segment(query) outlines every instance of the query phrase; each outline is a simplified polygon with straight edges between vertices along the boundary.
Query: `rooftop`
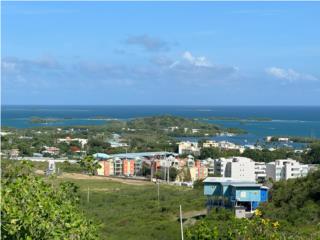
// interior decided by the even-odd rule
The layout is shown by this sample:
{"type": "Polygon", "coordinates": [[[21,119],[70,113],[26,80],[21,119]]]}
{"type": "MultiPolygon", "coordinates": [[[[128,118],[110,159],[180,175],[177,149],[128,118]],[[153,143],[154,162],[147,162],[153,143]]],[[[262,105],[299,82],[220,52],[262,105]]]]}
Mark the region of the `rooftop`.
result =
{"type": "Polygon", "coordinates": [[[222,177],[207,177],[204,181],[204,183],[218,183],[231,184],[242,183],[246,184],[251,183],[255,183],[255,181],[246,180],[230,178],[222,177]]]}
{"type": "Polygon", "coordinates": [[[261,186],[261,184],[249,183],[234,183],[229,185],[232,185],[230,186],[237,187],[255,187],[260,188],[261,186]]]}
{"type": "Polygon", "coordinates": [[[175,156],[178,154],[171,152],[141,152],[137,153],[129,153],[113,154],[97,153],[93,155],[95,157],[108,159],[113,158],[136,158],[149,157],[162,156],[166,156],[171,155],[175,156]]]}

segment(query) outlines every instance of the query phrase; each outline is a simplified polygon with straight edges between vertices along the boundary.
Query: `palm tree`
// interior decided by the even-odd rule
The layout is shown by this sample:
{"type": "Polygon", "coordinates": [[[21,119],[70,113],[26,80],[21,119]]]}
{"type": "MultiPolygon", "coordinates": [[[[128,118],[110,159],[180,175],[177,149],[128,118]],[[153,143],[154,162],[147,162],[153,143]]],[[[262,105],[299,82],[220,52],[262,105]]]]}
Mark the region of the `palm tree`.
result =
{"type": "Polygon", "coordinates": [[[97,169],[101,168],[100,164],[99,164],[98,160],[96,160],[91,156],[87,156],[82,159],[81,158],[80,163],[79,161],[81,167],[82,167],[86,170],[89,175],[95,175],[97,169]]]}

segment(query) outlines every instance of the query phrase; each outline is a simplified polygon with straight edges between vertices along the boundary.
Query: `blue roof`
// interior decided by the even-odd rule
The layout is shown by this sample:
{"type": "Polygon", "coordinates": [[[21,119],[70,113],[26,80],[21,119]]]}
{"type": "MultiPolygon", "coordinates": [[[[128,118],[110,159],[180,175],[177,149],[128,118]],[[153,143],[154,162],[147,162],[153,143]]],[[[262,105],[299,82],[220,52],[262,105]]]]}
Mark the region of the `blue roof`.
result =
{"type": "Polygon", "coordinates": [[[116,158],[116,157],[121,158],[130,158],[130,159],[146,157],[153,157],[158,156],[171,155],[175,156],[178,154],[171,152],[140,152],[136,153],[129,153],[113,154],[107,155],[109,154],[101,153],[96,153],[92,155],[96,158],[101,158],[105,159],[116,158]]]}
{"type": "Polygon", "coordinates": [[[112,158],[110,156],[110,155],[103,153],[97,153],[93,154],[94,159],[95,158],[108,159],[112,158]]]}
{"type": "Polygon", "coordinates": [[[232,184],[231,185],[231,186],[236,187],[259,187],[260,189],[261,185],[262,184],[247,183],[234,183],[232,184]]]}
{"type": "Polygon", "coordinates": [[[255,181],[245,180],[240,179],[236,179],[225,177],[207,177],[204,181],[204,183],[218,183],[223,185],[240,184],[255,184],[255,181]]]}

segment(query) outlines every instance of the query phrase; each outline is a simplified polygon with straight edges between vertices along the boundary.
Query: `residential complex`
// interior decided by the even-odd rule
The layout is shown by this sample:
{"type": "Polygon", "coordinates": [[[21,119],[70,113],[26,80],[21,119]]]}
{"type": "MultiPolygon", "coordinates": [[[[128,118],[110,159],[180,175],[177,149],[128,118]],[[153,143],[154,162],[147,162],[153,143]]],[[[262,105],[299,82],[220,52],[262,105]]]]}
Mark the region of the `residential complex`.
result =
{"type": "Polygon", "coordinates": [[[266,170],[266,163],[264,162],[255,162],[255,178],[257,182],[259,182],[263,181],[267,179],[266,170]]]}
{"type": "Polygon", "coordinates": [[[256,179],[255,172],[255,162],[251,159],[243,157],[233,157],[229,158],[224,158],[216,159],[214,162],[214,172],[216,176],[226,177],[240,179],[244,179],[248,180],[253,181],[256,179]]]}
{"type": "Polygon", "coordinates": [[[99,160],[99,165],[100,163],[101,168],[97,170],[98,175],[109,176],[137,176],[142,175],[142,167],[143,163],[145,163],[156,170],[161,168],[161,163],[165,158],[169,161],[173,159],[167,156],[177,155],[175,153],[165,152],[143,152],[141,153],[134,153],[114,154],[110,154],[110,155],[102,153],[97,153],[93,155],[95,159],[99,160]]]}
{"type": "Polygon", "coordinates": [[[197,142],[192,142],[186,141],[188,142],[182,142],[178,143],[178,152],[180,155],[185,154],[192,154],[196,156],[200,155],[200,147],[199,147],[197,142]]]}
{"type": "Polygon", "coordinates": [[[200,179],[204,179],[209,176],[213,176],[252,182],[263,182],[270,178],[276,181],[283,179],[287,179],[301,177],[307,175],[309,169],[308,165],[303,165],[293,159],[279,160],[270,163],[256,162],[249,158],[243,157],[234,157],[214,159],[209,158],[205,160],[196,159],[193,155],[189,154],[186,158],[180,158],[177,154],[168,152],[147,152],[143,153],[107,154],[101,153],[97,153],[93,156],[98,159],[101,167],[98,171],[98,175],[111,176],[141,176],[144,164],[151,169],[151,176],[155,176],[158,171],[167,176],[168,179],[168,170],[171,166],[175,168],[181,173],[185,169],[181,176],[177,176],[177,181],[184,181],[187,173],[184,171],[189,171],[191,180],[193,182],[200,179]]]}
{"type": "Polygon", "coordinates": [[[237,150],[241,153],[243,153],[245,149],[245,147],[238,145],[235,144],[227,141],[222,141],[218,142],[210,140],[208,140],[202,144],[202,147],[205,148],[211,148],[213,147],[222,149],[227,150],[237,150]]]}
{"type": "Polygon", "coordinates": [[[72,142],[79,142],[83,148],[88,142],[88,139],[77,138],[73,138],[67,137],[65,138],[63,138],[57,139],[57,142],[60,143],[64,142],[68,144],[70,144],[72,142]]]}
{"type": "Polygon", "coordinates": [[[283,180],[287,180],[293,178],[302,177],[307,175],[309,170],[309,169],[308,165],[301,164],[297,161],[292,159],[281,159],[266,164],[266,172],[267,178],[271,178],[275,181],[283,180]]]}

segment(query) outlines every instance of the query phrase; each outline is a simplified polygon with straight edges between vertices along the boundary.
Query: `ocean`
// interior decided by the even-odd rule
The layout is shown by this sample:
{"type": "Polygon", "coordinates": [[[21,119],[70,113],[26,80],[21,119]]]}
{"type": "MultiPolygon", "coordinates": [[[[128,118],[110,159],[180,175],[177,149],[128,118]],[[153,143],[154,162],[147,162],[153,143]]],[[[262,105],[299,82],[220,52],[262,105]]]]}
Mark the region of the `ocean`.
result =
{"type": "Polygon", "coordinates": [[[27,128],[41,126],[58,126],[89,125],[96,125],[105,124],[108,119],[129,119],[139,117],[162,115],[166,114],[191,118],[214,117],[255,118],[268,118],[272,121],[240,121],[239,119],[233,120],[210,120],[209,122],[220,125],[224,127],[233,127],[245,129],[249,134],[232,137],[225,136],[221,137],[216,137],[220,140],[230,140],[237,143],[254,143],[258,140],[270,135],[276,136],[280,135],[293,136],[303,136],[320,138],[320,106],[16,106],[7,106],[2,106],[1,122],[1,126],[20,128],[27,128]],[[58,122],[52,122],[47,124],[30,122],[31,117],[50,118],[57,118],[62,120],[58,122]]]}

